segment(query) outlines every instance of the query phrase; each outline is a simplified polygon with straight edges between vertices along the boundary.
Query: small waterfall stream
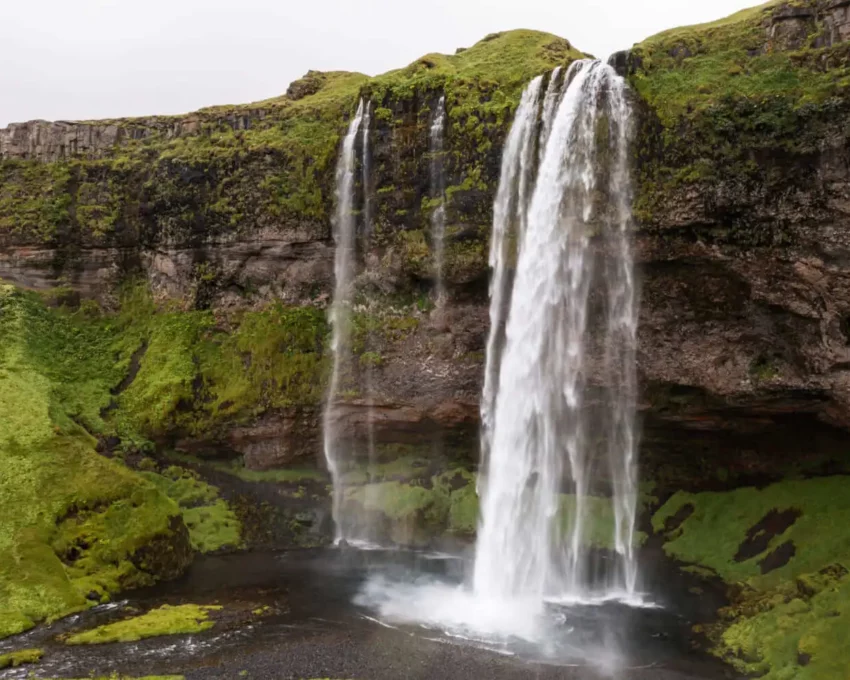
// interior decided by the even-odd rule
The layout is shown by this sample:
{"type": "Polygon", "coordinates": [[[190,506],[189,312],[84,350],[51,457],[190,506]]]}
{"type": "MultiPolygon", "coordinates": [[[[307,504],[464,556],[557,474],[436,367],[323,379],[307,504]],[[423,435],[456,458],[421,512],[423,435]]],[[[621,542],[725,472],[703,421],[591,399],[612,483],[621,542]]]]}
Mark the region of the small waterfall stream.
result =
{"type": "MultiPolygon", "coordinates": [[[[354,203],[356,164],[355,145],[368,108],[361,99],[343,142],[336,170],[336,197],[337,205],[333,228],[334,239],[336,244],[334,269],[335,273],[335,289],[329,318],[332,326],[332,342],[333,364],[323,422],[325,455],[333,483],[333,514],[337,541],[349,538],[351,524],[341,512],[345,489],[342,481],[345,470],[346,454],[340,445],[337,420],[336,403],[340,390],[342,377],[351,353],[350,348],[351,334],[350,321],[352,289],[356,260],[356,218],[354,212],[354,203]]],[[[368,123],[364,130],[368,132],[368,123]]]]}
{"type": "Polygon", "coordinates": [[[446,293],[444,278],[445,233],[446,225],[445,198],[444,151],[446,113],[445,96],[443,95],[439,100],[436,110],[433,115],[430,129],[429,140],[431,158],[430,163],[430,190],[431,200],[439,203],[434,207],[431,217],[431,224],[434,253],[436,282],[435,289],[438,308],[444,304],[446,293]]]}
{"type": "Polygon", "coordinates": [[[488,599],[575,600],[633,595],[637,573],[633,546],[636,497],[635,382],[636,307],[634,277],[628,229],[631,217],[627,151],[631,125],[623,81],[610,67],[598,61],[579,61],[566,72],[562,94],[556,70],[541,101],[542,79],[534,79],[524,94],[503,155],[503,169],[495,208],[492,260],[491,330],[482,404],[484,474],[479,484],[482,504],[473,583],[475,595],[488,599]],[[590,543],[601,537],[612,546],[612,559],[597,563],[590,543]],[[603,525],[600,486],[610,488],[612,521],[603,525]],[[601,395],[591,401],[588,379],[595,367],[601,368],[601,395]],[[592,314],[591,294],[601,294],[602,313],[592,314]],[[540,164],[533,182],[531,164],[538,143],[540,164]],[[517,245],[515,254],[509,251],[510,234],[517,245]],[[541,107],[540,139],[535,137],[541,107]]]}

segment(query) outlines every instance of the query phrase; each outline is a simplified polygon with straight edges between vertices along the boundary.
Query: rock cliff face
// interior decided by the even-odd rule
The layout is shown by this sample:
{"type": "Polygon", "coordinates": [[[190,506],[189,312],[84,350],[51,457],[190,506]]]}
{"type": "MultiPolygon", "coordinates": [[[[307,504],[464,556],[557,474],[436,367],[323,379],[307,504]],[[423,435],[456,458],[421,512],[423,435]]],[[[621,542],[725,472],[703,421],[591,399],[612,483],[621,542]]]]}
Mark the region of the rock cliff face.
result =
{"type": "MultiPolygon", "coordinates": [[[[502,144],[521,88],[533,76],[582,56],[564,40],[527,31],[490,36],[457,56],[428,55],[406,69],[372,79],[355,74],[309,74],[280,98],[245,107],[220,107],[184,117],[84,123],[27,123],[0,132],[0,277],[39,290],[64,284],[113,305],[118,282],[141,275],[159,298],[177,299],[188,310],[210,310],[225,331],[233,315],[280,300],[287,306],[325,306],[333,287],[333,173],[339,139],[360,95],[374,103],[371,182],[357,187],[359,207],[368,193],[373,221],[368,240],[362,216],[355,338],[360,355],[341,414],[351,438],[361,438],[371,417],[382,441],[405,441],[434,431],[466,442],[474,456],[482,360],[487,326],[487,243],[502,144]],[[432,303],[434,268],[430,227],[428,126],[438,98],[446,93],[447,278],[451,303],[438,314],[432,303]],[[367,369],[373,386],[363,389],[367,369]]],[[[850,152],[847,141],[850,104],[846,90],[850,2],[771,3],[705,26],[679,29],[651,38],[617,60],[633,85],[639,133],[635,151],[636,238],[643,282],[639,367],[644,393],[646,460],[678,458],[692,473],[717,462],[741,474],[769,473],[778,458],[829,453],[841,446],[841,431],[850,428],[850,152]],[[786,437],[769,451],[758,443],[792,413],[804,439],[786,437]]],[[[283,407],[257,403],[203,437],[176,426],[163,433],[187,446],[226,445],[246,454],[253,467],[267,467],[319,452],[317,390],[283,407]]]]}

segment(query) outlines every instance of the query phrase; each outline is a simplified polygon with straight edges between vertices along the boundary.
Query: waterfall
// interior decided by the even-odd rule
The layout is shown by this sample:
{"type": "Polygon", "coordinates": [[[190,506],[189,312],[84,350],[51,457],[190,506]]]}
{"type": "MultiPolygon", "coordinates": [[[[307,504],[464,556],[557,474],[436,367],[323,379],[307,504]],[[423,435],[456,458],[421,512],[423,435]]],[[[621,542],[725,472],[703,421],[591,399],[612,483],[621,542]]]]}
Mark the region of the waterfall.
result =
{"type": "Polygon", "coordinates": [[[343,142],[336,170],[336,195],[337,207],[333,227],[333,235],[336,243],[335,260],[335,290],[329,318],[332,326],[332,341],[333,365],[324,416],[324,450],[333,483],[333,516],[335,524],[337,541],[347,537],[341,514],[344,490],[342,478],[345,453],[340,448],[336,418],[336,400],[338,396],[343,368],[350,355],[350,311],[356,249],[356,219],[353,211],[356,167],[355,144],[363,121],[366,108],[361,98],[343,142]]]}
{"type": "Polygon", "coordinates": [[[524,93],[503,152],[502,173],[495,205],[492,247],[491,324],[482,401],[482,442],[481,513],[473,581],[475,596],[492,599],[527,598],[531,600],[611,597],[634,592],[637,572],[633,547],[636,498],[635,361],[637,310],[629,228],[631,200],[627,152],[631,126],[623,79],[601,61],[575,62],[559,83],[560,70],[555,70],[541,99],[542,78],[533,79],[524,93]],[[597,564],[588,542],[601,534],[610,541],[612,558],[597,564]],[[599,529],[601,491],[611,496],[611,526],[599,529]],[[588,382],[598,376],[601,386],[588,382]]]}
{"type": "Polygon", "coordinates": [[[486,351],[484,386],[481,405],[482,435],[481,465],[479,475],[479,494],[483,491],[489,460],[489,455],[494,424],[496,398],[498,391],[499,377],[505,316],[510,293],[509,262],[510,253],[508,237],[512,227],[523,231],[519,224],[524,221],[527,207],[525,192],[528,183],[529,161],[532,150],[539,105],[539,97],[543,79],[539,77],[534,79],[524,91],[503,151],[500,182],[494,206],[494,219],[489,260],[493,274],[490,284],[490,330],[486,351]]]}
{"type": "Polygon", "coordinates": [[[445,94],[439,101],[431,122],[429,140],[431,160],[430,165],[430,192],[432,201],[438,202],[431,215],[432,238],[434,250],[437,306],[442,306],[445,300],[444,265],[444,248],[446,222],[445,203],[445,182],[443,162],[445,127],[446,117],[445,94]]]}
{"type": "Polygon", "coordinates": [[[373,106],[371,100],[365,104],[361,125],[363,132],[362,157],[363,216],[363,232],[367,241],[370,239],[372,231],[372,207],[371,184],[371,159],[370,132],[373,106]]]}

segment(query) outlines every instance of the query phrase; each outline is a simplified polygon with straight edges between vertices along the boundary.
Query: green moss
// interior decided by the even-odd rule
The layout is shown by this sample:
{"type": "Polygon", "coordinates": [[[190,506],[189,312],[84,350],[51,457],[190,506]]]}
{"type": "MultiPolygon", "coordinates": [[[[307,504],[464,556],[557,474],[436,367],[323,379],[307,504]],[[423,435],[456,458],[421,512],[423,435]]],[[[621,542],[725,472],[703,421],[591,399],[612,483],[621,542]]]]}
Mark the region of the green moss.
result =
{"type": "Polygon", "coordinates": [[[718,652],[741,672],[757,675],[768,680],[782,680],[789,677],[798,680],[844,680],[847,672],[846,650],[850,644],[850,580],[845,575],[826,584],[813,596],[807,597],[791,591],[779,593],[764,605],[765,611],[738,619],[723,631],[718,652]]]}
{"type": "Polygon", "coordinates": [[[239,460],[229,463],[209,463],[213,468],[232,475],[249,482],[292,483],[311,481],[327,482],[327,473],[323,470],[300,468],[292,468],[258,471],[247,469],[239,460]]]}
{"type": "Polygon", "coordinates": [[[722,612],[721,624],[710,630],[716,653],[743,671],[773,680],[788,678],[810,678],[820,680],[842,680],[846,674],[845,654],[850,618],[850,493],[850,476],[787,481],[761,489],[745,488],[723,493],[675,494],[652,518],[654,530],[665,534],[665,552],[729,583],[739,583],[732,606],[722,612]],[[772,511],[794,511],[799,514],[790,526],[772,536],[753,529],[772,511]],[[761,562],[780,546],[794,545],[787,563],[770,570],[762,570],[761,562]],[[762,540],[759,554],[738,553],[748,538],[762,540]]]}
{"type": "MultiPolygon", "coordinates": [[[[175,504],[136,474],[96,454],[94,435],[109,431],[100,413],[110,402],[110,388],[119,381],[121,373],[112,363],[109,348],[114,333],[108,322],[86,320],[61,310],[48,310],[37,296],[0,285],[0,517],[0,555],[0,637],[20,632],[42,619],[60,616],[90,606],[93,592],[99,599],[122,588],[152,583],[157,570],[150,574],[134,556],[158,540],[175,548],[180,539],[173,532],[173,519],[180,514],[175,504]]],[[[170,568],[180,568],[180,559],[175,552],[170,568]]]]}
{"type": "MultiPolygon", "coordinates": [[[[793,100],[799,105],[819,103],[844,91],[849,81],[846,67],[823,69],[817,65],[818,58],[807,58],[810,51],[829,56],[830,48],[816,49],[812,47],[814,40],[823,30],[823,25],[812,23],[809,36],[801,46],[788,49],[773,44],[768,36],[768,21],[777,8],[789,4],[782,0],[774,0],[763,5],[741,11],[725,19],[705,24],[666,31],[636,45],[633,53],[640,61],[641,67],[633,81],[638,90],[658,111],[664,122],[672,122],[681,115],[693,115],[725,100],[734,98],[765,99],[775,96],[793,100]]],[[[813,2],[800,3],[812,7],[813,2]]]]}
{"type": "Polygon", "coordinates": [[[159,473],[149,472],[141,474],[180,506],[184,522],[187,526],[193,547],[200,552],[207,553],[226,548],[237,548],[242,545],[241,534],[241,524],[235,514],[224,500],[218,498],[219,494],[218,489],[201,481],[197,474],[189,470],[175,466],[171,466],[159,473]]]}
{"type": "MultiPolygon", "coordinates": [[[[811,177],[803,161],[788,163],[793,154],[804,157],[823,148],[827,140],[844,136],[848,116],[845,97],[850,79],[850,47],[845,43],[831,47],[818,47],[827,31],[822,6],[813,0],[802,0],[793,6],[810,10],[813,18],[801,22],[802,33],[789,42],[781,31],[771,34],[772,16],[790,3],[777,1],[743,11],[714,23],[666,31],[635,46],[631,57],[635,68],[630,80],[655,115],[642,115],[643,127],[638,137],[639,172],[634,214],[642,225],[653,227],[683,194],[708,197],[717,192],[759,186],[758,193],[768,197],[786,195],[811,177]]],[[[763,224],[732,211],[705,235],[714,241],[752,246],[782,246],[788,241],[780,223],[763,224]]],[[[707,201],[706,211],[726,212],[707,201]]]]}
{"type": "Polygon", "coordinates": [[[740,581],[759,589],[769,588],[797,575],[816,571],[836,561],[850,562],[850,477],[832,477],[817,479],[780,482],[764,489],[744,488],[728,492],[691,494],[679,491],[651,518],[655,532],[663,531],[665,522],[686,505],[693,505],[694,511],[677,529],[666,536],[665,552],[677,559],[711,568],[727,582],[740,581]],[[763,552],[753,558],[739,562],[734,559],[748,531],[772,510],[798,509],[802,514],[787,531],[773,538],[763,552]],[[786,565],[767,574],[762,574],[758,563],[765,555],[786,541],[792,541],[796,547],[796,554],[786,565]]]}
{"type": "MultiPolygon", "coordinates": [[[[550,34],[523,30],[499,34],[455,55],[427,55],[405,68],[371,79],[359,73],[312,73],[294,85],[292,94],[244,105],[211,107],[187,116],[99,121],[116,126],[122,134],[120,142],[100,159],[77,159],[62,163],[0,162],[0,230],[42,241],[76,232],[100,242],[120,241],[122,236],[140,234],[173,242],[196,238],[199,223],[209,238],[244,234],[254,229],[292,223],[323,239],[333,210],[333,174],[340,141],[360,96],[370,96],[375,106],[374,117],[376,125],[402,130],[410,125],[408,104],[445,90],[451,123],[449,159],[463,159],[468,167],[461,191],[487,190],[491,155],[503,137],[523,87],[533,77],[583,56],[566,41],[550,34]]],[[[420,197],[409,191],[404,203],[387,208],[398,219],[413,215],[420,197]]],[[[400,139],[410,139],[411,131],[401,130],[400,139]]]]}
{"type": "Polygon", "coordinates": [[[191,436],[214,436],[222,427],[245,421],[269,409],[293,406],[316,406],[323,395],[327,362],[324,350],[328,330],[324,311],[311,307],[287,307],[277,302],[264,309],[239,313],[229,320],[229,332],[219,326],[210,311],[184,311],[156,307],[144,287],[132,286],[124,292],[119,320],[120,336],[114,347],[120,353],[122,365],[129,367],[132,357],[140,351],[139,369],[133,381],[120,396],[116,421],[124,424],[123,433],[140,432],[149,437],[156,437],[175,430],[191,436]]]}
{"type": "Polygon", "coordinates": [[[66,163],[47,164],[25,161],[0,161],[0,233],[6,232],[31,234],[42,240],[50,239],[59,229],[70,221],[72,174],[66,163]]]}
{"type": "MultiPolygon", "coordinates": [[[[586,520],[584,533],[582,537],[582,544],[599,549],[612,550],[616,547],[614,538],[616,524],[614,508],[610,498],[591,496],[585,499],[585,514],[586,520]]],[[[562,494],[559,512],[560,531],[565,532],[569,530],[576,510],[576,499],[575,495],[562,494]]],[[[648,537],[645,533],[638,531],[634,535],[635,545],[642,545],[648,537]]]]}
{"type": "Polygon", "coordinates": [[[3,654],[0,654],[0,669],[10,668],[15,668],[25,664],[32,664],[38,662],[43,656],[43,650],[39,649],[26,649],[3,654]]]}
{"type": "Polygon", "coordinates": [[[65,639],[67,645],[100,644],[119,642],[132,642],[147,638],[168,635],[199,633],[210,629],[216,624],[209,620],[209,613],[223,609],[219,606],[202,606],[190,604],[177,606],[164,605],[143,615],[134,617],[69,636],[65,639]]]}

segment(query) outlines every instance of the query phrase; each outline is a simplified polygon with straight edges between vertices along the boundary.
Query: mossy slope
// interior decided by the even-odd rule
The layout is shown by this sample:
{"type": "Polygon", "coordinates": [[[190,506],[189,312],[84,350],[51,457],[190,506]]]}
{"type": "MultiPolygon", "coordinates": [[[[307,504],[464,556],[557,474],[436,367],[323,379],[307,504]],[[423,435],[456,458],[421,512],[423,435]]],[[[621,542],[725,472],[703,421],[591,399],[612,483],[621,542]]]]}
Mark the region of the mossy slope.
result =
{"type": "Polygon", "coordinates": [[[254,311],[239,311],[227,316],[217,316],[206,310],[185,310],[175,303],[155,304],[146,286],[131,284],[125,288],[119,313],[115,319],[117,331],[114,347],[119,356],[118,365],[127,372],[136,358],[137,370],[116,401],[116,410],[111,418],[124,440],[139,435],[153,439],[175,434],[191,438],[213,440],[223,435],[230,426],[247,421],[268,410],[291,407],[315,406],[321,400],[328,363],[325,351],[328,329],[324,310],[312,306],[288,307],[276,302],[254,311]]]}
{"type": "Polygon", "coordinates": [[[78,610],[118,589],[152,582],[157,576],[179,573],[187,559],[185,532],[176,505],[153,486],[125,468],[96,454],[96,436],[106,428],[100,412],[109,404],[110,388],[121,375],[111,363],[110,332],[103,326],[78,322],[74,317],[48,310],[37,297],[3,285],[0,289],[0,516],[4,517],[0,533],[0,637],[26,630],[36,621],[78,610]]]}

